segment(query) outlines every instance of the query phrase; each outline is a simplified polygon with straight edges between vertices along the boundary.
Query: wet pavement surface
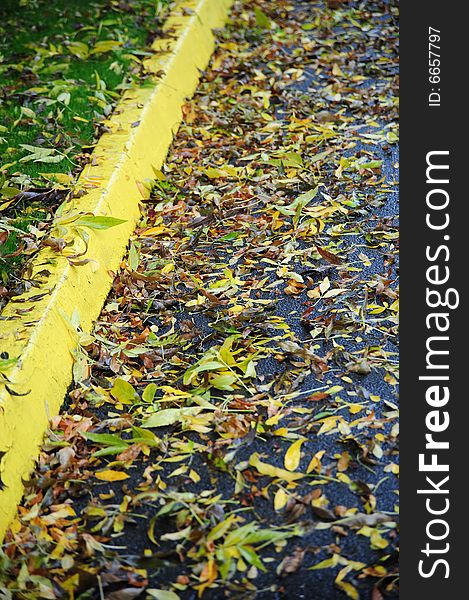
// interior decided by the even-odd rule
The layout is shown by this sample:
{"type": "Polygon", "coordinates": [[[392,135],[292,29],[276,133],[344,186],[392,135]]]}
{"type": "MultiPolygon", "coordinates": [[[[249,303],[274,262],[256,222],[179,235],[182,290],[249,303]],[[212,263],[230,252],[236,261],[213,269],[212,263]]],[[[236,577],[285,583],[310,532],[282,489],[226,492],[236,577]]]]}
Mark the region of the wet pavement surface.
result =
{"type": "Polygon", "coordinates": [[[213,599],[299,599],[348,598],[379,600],[398,596],[398,285],[397,8],[394,2],[257,1],[236,3],[228,26],[217,34],[217,49],[193,100],[184,107],[184,120],[162,171],[156,171],[153,191],[92,336],[80,332],[78,315],[73,321],[79,341],[72,387],[62,415],[54,419],[38,465],[0,557],[0,598],[213,599]]]}

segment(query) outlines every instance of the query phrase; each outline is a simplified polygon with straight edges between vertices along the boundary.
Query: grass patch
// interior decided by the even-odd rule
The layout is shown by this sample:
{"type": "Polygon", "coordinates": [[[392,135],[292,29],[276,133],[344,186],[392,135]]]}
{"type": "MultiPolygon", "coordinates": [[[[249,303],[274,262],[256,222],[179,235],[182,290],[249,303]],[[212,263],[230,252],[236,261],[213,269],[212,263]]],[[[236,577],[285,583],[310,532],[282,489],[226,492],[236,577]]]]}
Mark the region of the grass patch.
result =
{"type": "MultiPolygon", "coordinates": [[[[21,254],[17,254],[18,250],[21,250],[21,237],[19,233],[15,231],[8,233],[8,238],[4,232],[5,241],[0,246],[1,255],[0,253],[0,271],[3,271],[7,277],[17,268],[24,258],[21,254]]],[[[30,221],[24,219],[18,218],[15,223],[15,227],[20,230],[27,232],[30,221]]]]}
{"type": "MultiPolygon", "coordinates": [[[[142,73],[141,62],[149,52],[149,44],[160,30],[168,0],[2,0],[0,7],[0,76],[2,83],[0,90],[0,232],[4,223],[17,227],[26,211],[37,215],[37,222],[50,220],[54,206],[35,201],[32,197],[18,201],[20,192],[33,188],[69,187],[79,171],[120,95],[142,73]]],[[[12,271],[21,261],[8,257],[20,247],[21,234],[10,234],[0,245],[0,284],[7,285],[12,271]]]]}

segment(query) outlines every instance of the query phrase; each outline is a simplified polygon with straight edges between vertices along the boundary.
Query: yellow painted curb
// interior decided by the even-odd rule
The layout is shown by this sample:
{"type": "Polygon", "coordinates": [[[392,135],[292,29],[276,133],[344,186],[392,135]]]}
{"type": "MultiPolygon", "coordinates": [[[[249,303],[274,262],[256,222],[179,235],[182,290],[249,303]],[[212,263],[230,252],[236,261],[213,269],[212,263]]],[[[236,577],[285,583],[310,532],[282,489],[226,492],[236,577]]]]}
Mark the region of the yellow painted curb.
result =
{"type": "MultiPolygon", "coordinates": [[[[214,47],[213,29],[224,25],[232,0],[184,0],[176,3],[165,25],[166,38],[154,41],[155,55],[146,61],[146,69],[153,74],[152,83],[126,92],[107,124],[110,131],[101,137],[93,153],[92,161],[81,174],[77,186],[86,192],[67,206],[67,214],[88,213],[125,219],[125,223],[104,231],[86,230],[90,237],[86,257],[93,260],[80,266],[71,265],[68,259],[48,249],[41,250],[34,262],[32,277],[40,285],[8,303],[0,317],[0,350],[2,358],[18,358],[18,362],[5,372],[9,382],[6,386],[0,374],[0,541],[14,515],[23,492],[23,481],[29,477],[50,418],[58,412],[72,377],[73,353],[78,340],[69,322],[72,313],[79,314],[81,330],[88,331],[99,314],[112,283],[111,271],[116,271],[140,214],[139,207],[140,193],[136,182],[154,178],[154,169],[161,166],[182,117],[181,106],[195,91],[201,70],[206,67],[214,47]]],[[[73,251],[69,247],[63,254],[84,249],[83,241],[74,234],[73,251]]]]}

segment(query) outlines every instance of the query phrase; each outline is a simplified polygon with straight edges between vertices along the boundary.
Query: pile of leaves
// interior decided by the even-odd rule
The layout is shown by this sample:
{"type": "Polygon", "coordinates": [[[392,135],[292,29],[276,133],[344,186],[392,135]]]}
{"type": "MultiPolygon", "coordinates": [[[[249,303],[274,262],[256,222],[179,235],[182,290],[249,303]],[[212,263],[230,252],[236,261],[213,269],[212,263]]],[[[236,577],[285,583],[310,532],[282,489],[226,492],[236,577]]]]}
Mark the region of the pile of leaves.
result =
{"type": "Polygon", "coordinates": [[[77,175],[88,161],[95,140],[106,128],[106,121],[122,92],[136,80],[143,78],[142,60],[151,53],[150,43],[160,32],[168,1],[137,0],[130,3],[114,0],[34,0],[20,7],[18,0],[5,0],[0,5],[0,76],[2,80],[0,99],[0,300],[22,292],[25,260],[37,251],[50,228],[50,222],[56,209],[73,188],[77,175]]]}
{"type": "Polygon", "coordinates": [[[398,575],[398,427],[397,144],[397,8],[384,0],[341,3],[257,1],[236,3],[229,27],[219,33],[217,51],[193,101],[184,107],[184,121],[163,171],[157,172],[151,196],[93,334],[81,331],[79,314],[73,313],[69,326],[76,337],[74,385],[62,414],[52,419],[50,433],[0,558],[0,598],[150,599],[235,598],[396,598],[398,575]]]}

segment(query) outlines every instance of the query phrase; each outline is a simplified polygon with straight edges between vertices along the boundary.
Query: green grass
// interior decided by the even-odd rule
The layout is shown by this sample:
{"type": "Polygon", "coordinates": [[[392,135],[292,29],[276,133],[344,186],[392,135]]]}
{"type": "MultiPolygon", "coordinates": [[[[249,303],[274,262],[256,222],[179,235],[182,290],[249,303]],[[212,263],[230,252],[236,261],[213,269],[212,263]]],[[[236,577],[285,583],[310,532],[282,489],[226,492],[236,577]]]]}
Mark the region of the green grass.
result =
{"type": "MultiPolygon", "coordinates": [[[[99,132],[99,125],[106,119],[123,90],[141,74],[141,61],[148,52],[149,43],[159,30],[167,0],[0,0],[0,227],[3,219],[13,226],[27,209],[37,211],[39,220],[50,218],[51,207],[27,206],[22,202],[5,205],[21,190],[61,184],[67,188],[83,161],[82,151],[90,152],[99,132]]],[[[0,245],[0,258],[10,253],[21,242],[19,233],[0,245]]],[[[13,265],[0,259],[0,283],[6,284],[13,265]]]]}
{"type": "MultiPolygon", "coordinates": [[[[5,283],[8,281],[8,278],[23,261],[25,256],[21,254],[15,255],[18,250],[22,248],[20,235],[16,232],[11,232],[7,239],[0,247],[0,272],[4,273],[6,278],[5,283]]],[[[30,223],[29,219],[16,218],[15,221],[15,227],[26,232],[30,223]]]]}

